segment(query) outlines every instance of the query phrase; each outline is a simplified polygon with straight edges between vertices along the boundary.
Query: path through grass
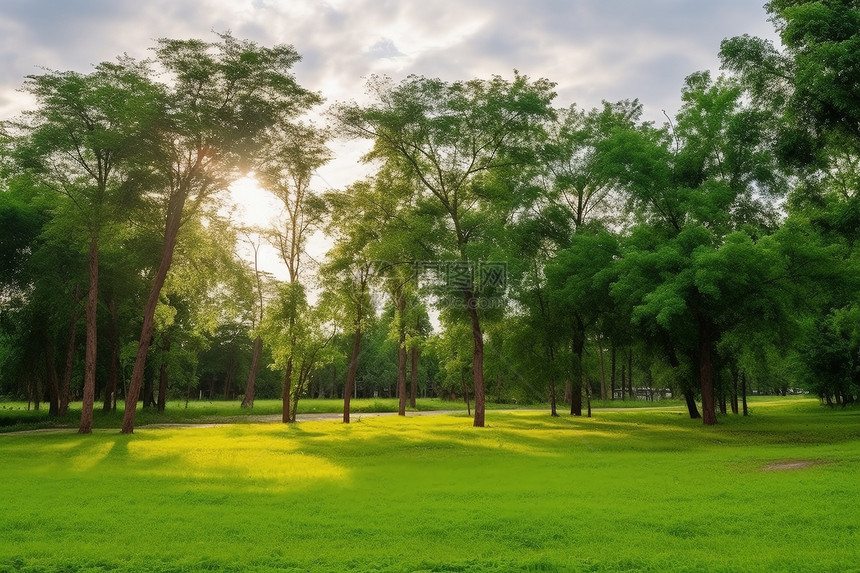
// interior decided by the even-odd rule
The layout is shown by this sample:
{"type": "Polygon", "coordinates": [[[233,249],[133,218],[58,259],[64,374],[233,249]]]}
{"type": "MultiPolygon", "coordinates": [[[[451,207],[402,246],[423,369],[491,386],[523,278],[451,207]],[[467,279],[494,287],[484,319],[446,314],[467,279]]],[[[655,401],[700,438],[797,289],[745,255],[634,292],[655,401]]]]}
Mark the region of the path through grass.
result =
{"type": "Polygon", "coordinates": [[[334,421],[179,429],[141,428],[128,437],[107,429],[86,437],[68,432],[0,436],[0,490],[4,495],[0,520],[0,571],[282,572],[319,571],[860,571],[860,411],[823,411],[814,400],[758,401],[753,418],[725,417],[717,428],[705,428],[676,409],[603,412],[591,419],[551,418],[543,412],[488,413],[489,428],[474,429],[466,414],[404,418],[367,418],[347,426],[334,421]]]}

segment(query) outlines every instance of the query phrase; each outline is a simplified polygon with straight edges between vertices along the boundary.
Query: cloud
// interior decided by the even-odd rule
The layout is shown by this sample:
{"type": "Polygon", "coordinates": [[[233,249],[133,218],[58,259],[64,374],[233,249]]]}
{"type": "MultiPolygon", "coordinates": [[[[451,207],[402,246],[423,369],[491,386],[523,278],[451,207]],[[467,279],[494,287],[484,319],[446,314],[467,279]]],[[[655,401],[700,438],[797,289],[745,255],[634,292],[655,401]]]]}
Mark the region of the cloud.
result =
{"type": "Polygon", "coordinates": [[[744,0],[705,2],[698,0],[530,0],[446,0],[422,1],[386,0],[79,0],[65,3],[54,0],[4,0],[0,13],[0,117],[5,118],[30,104],[17,90],[26,75],[39,72],[39,67],[88,71],[92,65],[124,53],[140,58],[147,57],[156,37],[212,39],[212,31],[230,31],[264,45],[293,44],[303,58],[294,69],[299,83],[325,96],[329,102],[362,97],[365,78],[374,73],[385,73],[398,80],[411,73],[451,80],[498,75],[510,77],[514,68],[533,78],[544,77],[557,82],[557,106],[566,107],[572,103],[586,108],[598,105],[602,99],[640,98],[649,119],[662,120],[662,108],[673,114],[680,104],[680,90],[685,76],[700,69],[718,70],[718,45],[723,38],[747,33],[775,38],[761,3],[744,0]]]}
{"type": "Polygon", "coordinates": [[[381,59],[403,57],[404,55],[397,47],[391,39],[387,38],[381,38],[367,50],[371,57],[375,59],[381,59]]]}

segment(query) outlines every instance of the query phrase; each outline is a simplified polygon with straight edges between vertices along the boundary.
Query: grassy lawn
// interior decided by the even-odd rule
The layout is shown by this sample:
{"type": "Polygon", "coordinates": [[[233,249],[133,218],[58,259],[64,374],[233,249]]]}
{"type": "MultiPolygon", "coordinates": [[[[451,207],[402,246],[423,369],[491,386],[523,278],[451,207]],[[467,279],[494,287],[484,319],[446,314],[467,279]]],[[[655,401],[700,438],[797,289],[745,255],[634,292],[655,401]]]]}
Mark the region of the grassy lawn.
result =
{"type": "MultiPolygon", "coordinates": [[[[241,409],[239,400],[225,401],[196,401],[172,400],[168,402],[164,414],[139,406],[136,418],[136,427],[156,424],[217,423],[228,422],[232,423],[255,422],[258,416],[279,416],[283,410],[281,400],[256,400],[253,409],[241,409]]],[[[67,417],[57,419],[49,416],[47,404],[42,404],[40,410],[29,409],[26,402],[0,402],[0,433],[35,429],[58,428],[77,428],[80,421],[81,402],[71,402],[67,417]]],[[[397,398],[373,398],[369,399],[352,399],[350,412],[357,414],[376,412],[398,412],[398,402],[397,398]]],[[[343,401],[339,399],[301,399],[298,406],[298,414],[343,413],[343,401]]],[[[681,406],[684,402],[679,400],[667,400],[652,402],[642,400],[593,401],[592,408],[645,408],[657,406],[681,406]]],[[[119,400],[116,412],[102,413],[100,401],[94,410],[94,428],[119,428],[122,422],[124,403],[119,400]]],[[[408,411],[466,410],[466,404],[461,401],[449,401],[436,398],[420,398],[415,409],[407,408],[408,411]]],[[[486,402],[486,410],[511,409],[549,409],[549,404],[501,404],[486,402]]],[[[559,412],[563,413],[569,410],[565,404],[559,404],[559,412]]]]}
{"type": "Polygon", "coordinates": [[[111,429],[81,437],[69,430],[0,436],[0,493],[0,571],[280,572],[322,571],[860,571],[860,410],[826,411],[814,399],[756,399],[751,417],[721,417],[719,426],[709,428],[687,418],[682,408],[607,410],[590,419],[550,418],[544,411],[489,412],[487,429],[474,429],[465,413],[423,417],[366,418],[347,426],[335,421],[302,422],[293,426],[248,423],[206,428],[139,428],[127,437],[111,429]]]}
{"type": "MultiPolygon", "coordinates": [[[[172,400],[167,403],[164,413],[159,413],[153,409],[144,409],[139,406],[136,418],[136,426],[156,424],[185,423],[254,422],[256,417],[282,414],[282,400],[256,400],[253,410],[240,408],[240,401],[190,401],[186,404],[184,400],[172,400]]],[[[81,402],[70,403],[68,416],[59,419],[49,417],[48,404],[42,404],[40,410],[27,409],[27,402],[0,402],[0,433],[43,428],[77,428],[80,421],[81,402]]],[[[350,411],[354,414],[374,412],[398,412],[398,402],[397,398],[373,398],[369,399],[352,399],[350,411]]],[[[334,399],[301,399],[298,406],[298,414],[343,413],[343,401],[334,399]]],[[[97,403],[94,413],[94,428],[119,428],[122,422],[124,402],[118,401],[116,412],[102,413],[101,403],[97,403]]],[[[458,401],[446,401],[436,398],[417,399],[416,409],[406,408],[410,411],[466,410],[466,403],[458,401]]],[[[542,405],[518,405],[486,403],[486,409],[534,408],[542,405]]]]}

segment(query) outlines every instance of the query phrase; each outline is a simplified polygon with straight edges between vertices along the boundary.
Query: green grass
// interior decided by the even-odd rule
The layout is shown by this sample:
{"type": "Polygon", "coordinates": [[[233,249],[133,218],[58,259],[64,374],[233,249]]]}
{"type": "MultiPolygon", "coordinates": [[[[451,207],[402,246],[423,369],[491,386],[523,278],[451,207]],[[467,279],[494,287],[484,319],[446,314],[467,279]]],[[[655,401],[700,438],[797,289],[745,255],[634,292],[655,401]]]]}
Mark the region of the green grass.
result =
{"type": "MultiPolygon", "coordinates": [[[[198,423],[203,424],[225,422],[235,423],[259,421],[255,417],[281,415],[281,400],[256,400],[253,409],[241,409],[239,400],[189,401],[187,407],[184,400],[168,400],[164,414],[151,409],[143,409],[139,404],[136,419],[137,427],[155,424],[179,424],[198,423]]],[[[48,405],[43,403],[40,410],[29,409],[26,402],[0,401],[0,433],[53,428],[77,428],[80,421],[81,402],[71,403],[68,415],[60,419],[49,416],[48,405]]],[[[398,402],[397,398],[371,398],[351,400],[351,411],[355,414],[375,412],[398,412],[398,402]]],[[[323,413],[343,413],[343,403],[342,399],[301,399],[297,411],[302,414],[323,413]]],[[[642,400],[592,401],[593,408],[636,408],[677,405],[683,405],[682,401],[667,400],[654,402],[642,400]]],[[[94,428],[119,428],[122,422],[124,403],[119,400],[116,412],[106,413],[101,412],[101,403],[97,403],[94,415],[94,428]]],[[[449,401],[436,398],[422,398],[417,401],[417,407],[408,411],[466,410],[466,404],[461,401],[449,401]]],[[[486,410],[511,409],[549,409],[549,404],[500,404],[487,402],[486,410]]],[[[559,413],[568,411],[568,405],[559,404],[559,413]]]]}
{"type": "MultiPolygon", "coordinates": [[[[256,400],[253,410],[240,408],[240,401],[189,401],[187,409],[184,400],[172,400],[167,403],[164,414],[160,414],[153,409],[144,409],[139,406],[136,418],[136,427],[154,424],[184,423],[253,422],[257,416],[281,415],[282,410],[281,400],[256,400]]],[[[0,402],[0,432],[50,428],[77,428],[80,421],[81,402],[71,403],[67,417],[57,419],[49,416],[47,403],[42,405],[40,410],[28,410],[26,402],[0,402]]],[[[358,414],[372,412],[398,412],[398,400],[391,398],[375,398],[371,399],[352,399],[351,412],[358,414]]],[[[301,399],[298,406],[298,413],[343,413],[343,401],[330,399],[301,399]]],[[[119,400],[116,412],[103,413],[99,402],[94,413],[94,428],[120,428],[125,404],[119,400]]],[[[460,410],[466,411],[466,403],[446,401],[436,398],[425,398],[417,401],[417,407],[408,411],[460,410]]],[[[517,407],[509,405],[487,404],[487,409],[508,409],[517,407]]]]}
{"type": "Polygon", "coordinates": [[[488,428],[474,429],[466,414],[422,417],[364,418],[348,426],[335,421],[303,422],[293,426],[249,423],[207,428],[139,428],[129,437],[107,429],[82,437],[72,430],[0,436],[0,490],[4,494],[0,521],[0,572],[123,571],[181,572],[416,571],[860,571],[860,410],[825,410],[811,399],[756,399],[751,417],[721,416],[719,426],[706,428],[679,408],[599,412],[593,419],[551,418],[543,411],[488,412],[488,428]]]}

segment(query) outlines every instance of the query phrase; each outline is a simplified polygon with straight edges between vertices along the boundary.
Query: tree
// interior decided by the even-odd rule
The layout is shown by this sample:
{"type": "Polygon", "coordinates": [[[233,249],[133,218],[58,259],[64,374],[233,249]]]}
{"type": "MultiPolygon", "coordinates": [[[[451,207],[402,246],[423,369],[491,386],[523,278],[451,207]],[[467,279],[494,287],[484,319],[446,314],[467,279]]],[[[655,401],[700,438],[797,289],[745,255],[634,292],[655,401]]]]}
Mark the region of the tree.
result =
{"type": "Polygon", "coordinates": [[[638,100],[627,100],[614,103],[604,101],[602,107],[589,110],[578,110],[575,105],[560,111],[558,119],[550,124],[549,136],[543,150],[543,160],[546,170],[546,187],[549,200],[540,216],[548,226],[547,231],[555,230],[549,237],[564,246],[571,233],[592,221],[603,221],[608,224],[620,222],[623,204],[617,174],[606,166],[608,152],[606,141],[617,129],[632,128],[641,119],[642,107],[638,100]]]}
{"type": "Polygon", "coordinates": [[[328,361],[327,353],[331,351],[330,344],[337,334],[337,328],[325,305],[312,306],[308,304],[303,286],[299,283],[283,282],[280,286],[279,298],[271,304],[271,311],[267,317],[264,328],[267,338],[273,341],[273,367],[284,370],[285,381],[282,399],[284,403],[283,423],[292,423],[296,422],[296,410],[299,399],[308,388],[310,382],[318,367],[328,361]]]}
{"type": "MultiPolygon", "coordinates": [[[[294,291],[289,300],[298,301],[294,296],[305,289],[301,281],[304,268],[307,243],[311,234],[321,226],[326,207],[323,198],[311,192],[310,183],[315,170],[327,162],[332,155],[326,144],[327,134],[309,125],[281,125],[270,138],[263,152],[261,165],[257,169],[257,175],[262,185],[284,203],[278,228],[271,231],[271,239],[287,269],[289,286],[294,291]]],[[[286,423],[295,421],[295,412],[290,410],[290,397],[293,391],[293,354],[297,336],[294,332],[299,318],[296,313],[283,316],[287,323],[289,351],[285,365],[282,421],[286,423]]],[[[300,307],[296,303],[285,307],[297,313],[300,307]]]]}
{"type": "Polygon", "coordinates": [[[560,319],[556,323],[566,332],[562,336],[570,345],[572,358],[569,374],[572,389],[570,414],[582,416],[582,393],[585,380],[584,355],[588,335],[602,316],[611,310],[610,282],[614,277],[612,263],[619,254],[617,238],[605,230],[598,229],[592,232],[581,231],[575,235],[569,247],[559,252],[547,265],[546,270],[548,298],[555,311],[559,313],[560,319]]]}
{"type": "Polygon", "coordinates": [[[74,206],[77,220],[88,238],[88,288],[86,310],[87,338],[82,413],[79,433],[91,433],[95,387],[97,340],[97,321],[100,239],[106,226],[117,220],[130,190],[131,161],[136,155],[142,142],[149,140],[155,114],[161,103],[159,89],[148,79],[149,71],[145,66],[123,57],[116,63],[101,63],[92,73],[58,72],[29,76],[23,88],[37,98],[38,107],[25,115],[25,121],[19,124],[24,140],[18,150],[22,162],[43,184],[68,197],[74,206]]]}
{"type": "Polygon", "coordinates": [[[249,41],[237,40],[229,34],[219,34],[219,41],[211,43],[195,40],[160,40],[155,50],[157,61],[169,76],[169,82],[165,87],[167,101],[157,144],[151,149],[147,164],[150,168],[152,191],[163,214],[164,230],[160,261],[152,279],[152,284],[144,312],[138,350],[129,386],[122,432],[133,433],[136,405],[143,380],[144,368],[154,326],[154,316],[160,292],[171,266],[178,234],[184,222],[197,213],[202,205],[236,178],[238,169],[251,166],[267,131],[284,124],[319,101],[319,97],[298,86],[289,70],[300,58],[292,46],[261,47],[249,41]]]}
{"type": "MultiPolygon", "coordinates": [[[[714,82],[706,71],[688,76],[682,96],[684,105],[670,131],[656,130],[647,125],[635,130],[619,130],[610,143],[615,149],[608,157],[617,163],[619,178],[626,182],[639,222],[626,253],[620,280],[613,288],[614,296],[632,306],[635,321],[654,321],[668,336],[669,355],[682,348],[698,363],[704,424],[715,424],[712,353],[720,336],[720,315],[739,302],[721,291],[723,287],[712,282],[718,275],[706,266],[735,232],[754,242],[776,227],[777,215],[769,199],[785,192],[785,180],[769,149],[774,132],[772,113],[745,105],[741,85],[724,77],[714,82]],[[692,339],[696,345],[685,346],[692,339]],[[639,300],[631,303],[630,295],[639,300]]],[[[745,266],[754,275],[740,280],[754,281],[765,269],[745,266]]]]}
{"type": "MultiPolygon", "coordinates": [[[[366,107],[345,103],[334,108],[333,113],[343,133],[351,137],[372,139],[374,145],[366,160],[380,162],[418,182],[419,196],[416,207],[435,219],[443,230],[434,246],[440,254],[462,266],[467,276],[473,274],[482,254],[481,244],[531,199],[513,184],[500,185],[502,172],[513,180],[520,180],[517,170],[534,163],[535,142],[543,136],[543,121],[552,116],[553,84],[546,80],[531,81],[517,72],[511,82],[497,76],[489,80],[447,83],[440,80],[411,76],[396,86],[386,78],[374,77],[367,84],[374,102],[366,107]]],[[[481,294],[468,280],[456,289],[471,323],[473,344],[472,370],[475,395],[475,426],[484,427],[484,342],[479,309],[481,294]]]]}
{"type": "MultiPolygon", "coordinates": [[[[553,264],[560,250],[569,248],[579,232],[597,230],[601,224],[618,226],[623,215],[618,175],[606,165],[609,151],[605,142],[619,129],[632,128],[641,116],[642,109],[638,101],[623,101],[586,111],[577,110],[575,106],[559,112],[558,119],[550,124],[548,138],[542,149],[542,164],[545,171],[540,178],[543,195],[519,220],[515,230],[516,249],[524,255],[518,264],[511,265],[516,286],[514,295],[525,311],[531,315],[530,322],[543,344],[543,351],[532,350],[536,359],[553,364],[562,353],[559,345],[567,343],[578,349],[573,359],[578,365],[573,369],[580,371],[587,333],[576,329],[595,324],[599,315],[589,312],[590,317],[586,318],[566,305],[564,309],[557,306],[562,299],[554,296],[547,284],[548,266],[553,264]]],[[[571,397],[571,415],[581,415],[581,394],[583,374],[568,376],[568,387],[571,397]]],[[[553,366],[547,369],[551,374],[549,391],[552,415],[556,415],[556,378],[560,368],[553,366]]]]}
{"type": "Polygon", "coordinates": [[[255,395],[255,383],[257,374],[259,370],[260,360],[262,354],[263,340],[259,329],[262,323],[265,309],[264,284],[264,279],[267,275],[260,269],[259,260],[259,254],[262,238],[258,232],[253,236],[249,233],[246,237],[254,255],[253,266],[253,308],[250,314],[251,330],[254,334],[251,363],[241,406],[243,408],[253,408],[255,395]]]}
{"type": "MultiPolygon", "coordinates": [[[[350,423],[350,402],[355,390],[363,337],[368,325],[374,318],[375,310],[372,305],[370,288],[375,269],[373,262],[363,257],[363,244],[355,244],[346,233],[327,254],[326,261],[320,270],[321,283],[324,289],[321,303],[334,307],[333,312],[342,326],[344,334],[351,334],[352,341],[343,396],[344,400],[343,423],[350,423]]],[[[352,235],[353,240],[363,235],[352,235]]]]}

